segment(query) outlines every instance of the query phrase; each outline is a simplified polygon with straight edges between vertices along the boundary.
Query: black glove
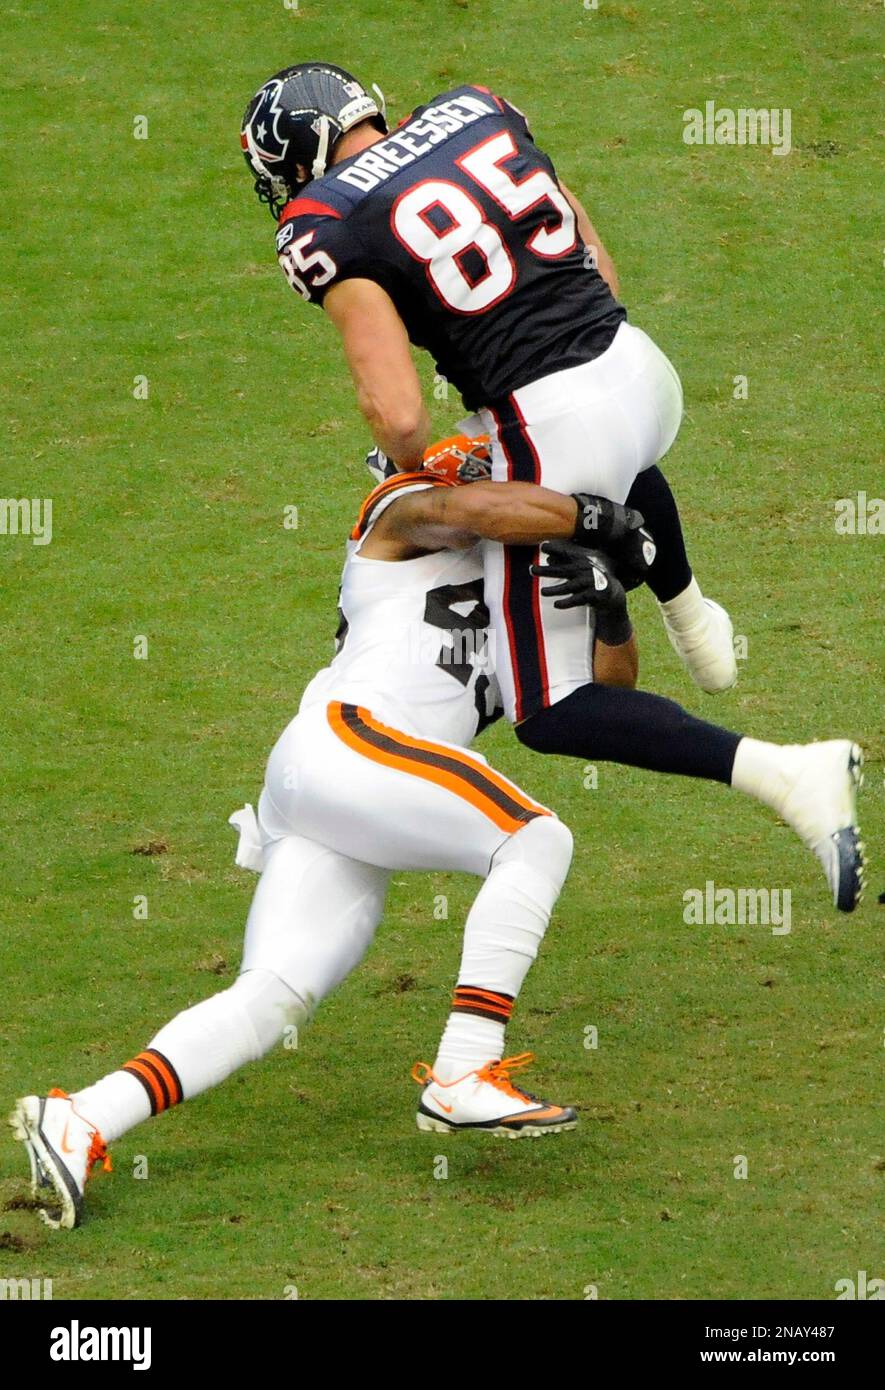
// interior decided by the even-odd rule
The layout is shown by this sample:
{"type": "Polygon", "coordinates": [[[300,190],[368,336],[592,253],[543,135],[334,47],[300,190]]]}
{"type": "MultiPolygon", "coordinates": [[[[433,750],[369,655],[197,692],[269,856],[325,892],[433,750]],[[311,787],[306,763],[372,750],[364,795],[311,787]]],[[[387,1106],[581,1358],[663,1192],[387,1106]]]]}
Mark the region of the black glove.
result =
{"type": "Polygon", "coordinates": [[[644,583],[655,557],[656,547],[651,533],[645,528],[643,515],[634,509],[613,502],[609,499],[589,494],[572,494],[579,510],[573,537],[573,542],[604,552],[612,561],[615,574],[627,592],[644,583]]]}
{"type": "Polygon", "coordinates": [[[542,543],[541,549],[549,563],[531,565],[530,571],[534,577],[560,579],[562,583],[540,588],[541,596],[555,597],[554,608],[565,609],[585,605],[594,609],[596,616],[596,636],[607,645],[616,646],[626,642],[632,634],[624,587],[614,573],[610,559],[598,551],[592,551],[571,541],[555,540],[542,543]]]}
{"type": "Polygon", "coordinates": [[[380,483],[389,477],[395,475],[398,471],[394,462],[378,447],[374,446],[367,453],[365,462],[376,483],[380,483]]]}

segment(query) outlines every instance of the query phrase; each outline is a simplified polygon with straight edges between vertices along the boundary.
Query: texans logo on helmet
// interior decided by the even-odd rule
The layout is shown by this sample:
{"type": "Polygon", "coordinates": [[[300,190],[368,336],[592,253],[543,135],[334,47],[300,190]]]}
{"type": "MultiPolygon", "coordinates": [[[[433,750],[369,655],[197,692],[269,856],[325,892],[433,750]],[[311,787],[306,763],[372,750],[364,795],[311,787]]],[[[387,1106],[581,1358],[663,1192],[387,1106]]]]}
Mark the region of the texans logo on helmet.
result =
{"type": "Polygon", "coordinates": [[[277,127],[279,119],[284,113],[277,102],[283,83],[279,80],[272,80],[258,93],[253,111],[248,122],[250,141],[254,151],[260,156],[261,160],[271,164],[280,162],[285,156],[290,140],[280,135],[277,127]]]}

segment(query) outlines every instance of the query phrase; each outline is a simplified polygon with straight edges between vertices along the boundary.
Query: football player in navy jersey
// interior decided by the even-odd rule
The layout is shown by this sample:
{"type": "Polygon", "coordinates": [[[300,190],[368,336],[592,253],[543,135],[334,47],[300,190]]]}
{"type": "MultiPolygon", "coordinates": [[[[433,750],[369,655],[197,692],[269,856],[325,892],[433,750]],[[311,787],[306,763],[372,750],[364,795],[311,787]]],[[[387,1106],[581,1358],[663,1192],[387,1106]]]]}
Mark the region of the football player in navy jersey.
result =
{"type": "MultiPolygon", "coordinates": [[[[475,415],[462,429],[491,436],[494,480],[532,482],[583,498],[579,526],[606,548],[629,513],[642,513],[658,547],[645,579],[658,601],[670,640],[697,684],[709,693],[728,689],[736,679],[732,626],[726,612],[703,596],[689,565],[674,497],[658,464],[677,437],[683,394],[674,368],[647,335],[627,321],[613,265],[579,200],[560,181],[517,107],[482,86],[464,84],[431,99],[389,132],[380,91],[374,97],[347,71],[329,63],[300,63],[268,79],[248,105],[241,130],[242,148],[258,194],[279,222],[276,245],[281,268],[300,297],[325,309],[340,334],[360,405],[380,449],[403,471],[420,467],[430,425],[409,346],[425,347],[475,415]]],[[[562,609],[542,589],[544,558],[537,547],[484,543],[484,588],[496,641],[496,666],[506,712],[522,742],[537,750],[719,780],[770,799],[794,783],[807,807],[806,837],[824,864],[837,906],[850,911],[860,898],[863,862],[855,816],[856,746],[847,740],[808,746],[804,754],[748,753],[752,741],[692,717],[673,702],[646,692],[605,687],[592,680],[592,620],[586,607],[562,609]]]]}

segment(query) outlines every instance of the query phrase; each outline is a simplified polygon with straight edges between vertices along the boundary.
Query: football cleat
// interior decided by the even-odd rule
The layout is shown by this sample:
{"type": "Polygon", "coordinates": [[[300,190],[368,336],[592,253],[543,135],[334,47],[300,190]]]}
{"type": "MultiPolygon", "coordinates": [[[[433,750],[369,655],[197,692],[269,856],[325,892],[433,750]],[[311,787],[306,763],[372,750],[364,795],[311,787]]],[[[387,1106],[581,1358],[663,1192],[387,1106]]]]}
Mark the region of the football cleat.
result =
{"type": "Polygon", "coordinates": [[[862,783],[863,754],[859,746],[849,740],[831,740],[804,745],[784,747],[780,776],[782,784],[776,804],[779,814],[796,832],[822,864],[837,910],[852,912],[860,902],[865,885],[866,855],[856,816],[856,794],[862,783]]]}
{"type": "Polygon", "coordinates": [[[703,598],[699,611],[686,618],[673,615],[662,605],[662,615],[668,638],[696,685],[707,693],[719,693],[733,687],[737,680],[737,665],[733,642],[733,626],[727,611],[710,599],[703,598]]]}
{"type": "Polygon", "coordinates": [[[512,1138],[533,1137],[575,1129],[578,1116],[573,1108],[555,1105],[536,1097],[514,1085],[509,1073],[533,1061],[533,1053],[524,1053],[507,1059],[491,1061],[451,1082],[441,1082],[427,1063],[419,1062],[412,1068],[411,1077],[423,1087],[416,1119],[418,1129],[425,1132],[453,1132],[465,1130],[479,1130],[512,1138]]]}
{"type": "Polygon", "coordinates": [[[66,1092],[55,1089],[46,1097],[28,1096],[17,1101],[9,1119],[15,1138],[25,1144],[31,1166],[33,1198],[48,1203],[39,1211],[42,1218],[51,1228],[73,1228],[79,1224],[82,1216],[85,1185],[93,1166],[100,1162],[106,1171],[111,1171],[111,1163],[105,1143],[95,1126],[78,1113],[66,1092]]]}

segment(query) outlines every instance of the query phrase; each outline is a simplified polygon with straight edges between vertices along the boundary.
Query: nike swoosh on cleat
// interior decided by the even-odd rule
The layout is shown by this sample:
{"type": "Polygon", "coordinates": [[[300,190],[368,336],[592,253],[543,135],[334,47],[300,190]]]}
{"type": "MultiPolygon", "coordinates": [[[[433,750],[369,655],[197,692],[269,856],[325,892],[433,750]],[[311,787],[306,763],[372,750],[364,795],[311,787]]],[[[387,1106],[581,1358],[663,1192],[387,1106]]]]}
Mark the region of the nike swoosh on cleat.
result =
{"type": "Polygon", "coordinates": [[[433,1094],[432,1098],[436,1104],[440,1106],[441,1109],[447,1113],[451,1114],[453,1109],[453,1105],[447,1105],[437,1096],[433,1094]]]}
{"type": "Polygon", "coordinates": [[[504,1125],[513,1125],[543,1121],[562,1120],[569,1118],[566,1112],[562,1107],[554,1106],[548,1106],[541,1109],[526,1112],[501,1118],[497,1123],[504,1125]]]}

